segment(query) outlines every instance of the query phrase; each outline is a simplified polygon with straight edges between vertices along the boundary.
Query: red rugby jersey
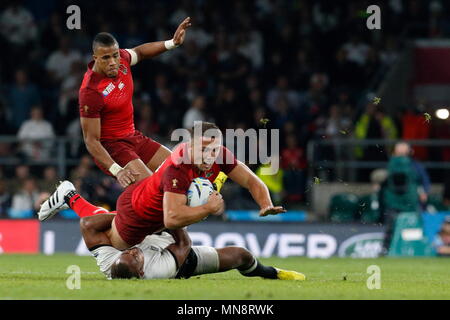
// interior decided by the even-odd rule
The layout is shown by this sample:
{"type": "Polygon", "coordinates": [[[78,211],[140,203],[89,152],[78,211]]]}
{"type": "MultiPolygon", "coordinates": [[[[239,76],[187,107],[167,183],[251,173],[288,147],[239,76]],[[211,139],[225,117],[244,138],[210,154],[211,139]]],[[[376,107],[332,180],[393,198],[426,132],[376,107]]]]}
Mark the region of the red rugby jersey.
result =
{"type": "Polygon", "coordinates": [[[180,163],[187,146],[186,144],[180,144],[155,172],[152,176],[148,177],[133,190],[132,199],[132,206],[136,213],[147,220],[153,220],[156,222],[163,222],[163,200],[164,192],[172,192],[182,194],[186,194],[193,179],[199,177],[203,177],[213,182],[221,170],[226,174],[230,173],[236,166],[238,162],[230,150],[223,146],[220,151],[216,161],[210,170],[205,172],[198,170],[194,165],[188,164],[180,163]]]}
{"type": "Polygon", "coordinates": [[[133,80],[130,68],[131,56],[129,52],[124,49],[120,49],[120,63],[118,75],[114,78],[110,78],[95,72],[92,69],[94,61],[90,62],[79,91],[79,109],[81,117],[94,118],[101,118],[101,140],[122,138],[134,134],[135,129],[134,125],[132,97],[133,93],[133,80]]]}

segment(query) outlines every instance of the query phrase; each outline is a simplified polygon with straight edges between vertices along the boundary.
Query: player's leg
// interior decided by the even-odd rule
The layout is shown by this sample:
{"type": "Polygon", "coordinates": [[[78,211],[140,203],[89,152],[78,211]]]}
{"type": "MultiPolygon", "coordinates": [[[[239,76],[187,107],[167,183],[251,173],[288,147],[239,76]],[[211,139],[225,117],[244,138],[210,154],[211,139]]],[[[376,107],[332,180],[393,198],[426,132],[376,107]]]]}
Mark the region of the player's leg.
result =
{"type": "Polygon", "coordinates": [[[92,251],[96,247],[104,245],[111,245],[110,237],[111,225],[114,218],[116,214],[100,214],[102,215],[97,215],[85,217],[80,219],[80,230],[84,240],[87,248],[92,251]]]}
{"type": "MultiPolygon", "coordinates": [[[[166,147],[162,145],[158,144],[159,145],[157,149],[151,157],[149,161],[148,161],[146,165],[153,173],[165,160],[165,159],[171,155],[171,151],[166,147]]],[[[153,141],[153,146],[156,142],[153,141]]]]}
{"type": "Polygon", "coordinates": [[[238,247],[226,247],[228,248],[217,249],[218,254],[219,258],[219,272],[227,271],[233,269],[237,269],[242,275],[250,277],[257,276],[265,278],[273,279],[277,279],[277,271],[274,267],[262,265],[249,251],[244,248],[238,247]]]}
{"type": "Polygon", "coordinates": [[[109,234],[109,238],[113,247],[120,250],[124,250],[131,247],[132,245],[133,244],[128,244],[120,235],[118,230],[118,226],[116,224],[116,217],[113,219],[111,229],[109,234]]]}
{"type": "Polygon", "coordinates": [[[112,223],[110,238],[112,245],[119,250],[123,250],[140,243],[144,240],[146,236],[162,230],[164,227],[163,221],[157,222],[143,218],[134,211],[132,201],[134,189],[139,186],[139,183],[130,186],[120,195],[116,203],[117,214],[112,223]]]}
{"type": "Polygon", "coordinates": [[[235,247],[219,249],[218,250],[221,263],[221,268],[225,269],[231,265],[233,265],[232,258],[237,259],[241,256],[247,257],[241,261],[245,262],[239,266],[235,267],[243,276],[250,277],[261,277],[270,279],[289,280],[299,280],[301,281],[306,279],[305,275],[296,271],[286,270],[270,266],[265,266],[257,259],[247,250],[243,248],[235,247]],[[250,259],[249,256],[254,260],[249,264],[250,259]]]}
{"type": "Polygon", "coordinates": [[[39,219],[40,221],[44,221],[52,217],[60,211],[70,208],[74,210],[81,218],[102,213],[109,213],[106,209],[92,205],[82,197],[80,196],[71,182],[66,180],[60,183],[55,192],[42,204],[38,213],[39,219]]]}
{"type": "Polygon", "coordinates": [[[220,249],[216,249],[209,247],[199,246],[195,246],[191,248],[195,256],[192,260],[192,255],[188,255],[187,264],[194,265],[192,261],[196,259],[195,268],[191,275],[195,275],[228,271],[229,270],[236,269],[243,275],[249,277],[261,277],[270,279],[291,280],[305,280],[306,277],[302,274],[295,271],[284,270],[269,266],[265,266],[254,257],[249,251],[244,248],[238,247],[229,247],[220,249]]]}

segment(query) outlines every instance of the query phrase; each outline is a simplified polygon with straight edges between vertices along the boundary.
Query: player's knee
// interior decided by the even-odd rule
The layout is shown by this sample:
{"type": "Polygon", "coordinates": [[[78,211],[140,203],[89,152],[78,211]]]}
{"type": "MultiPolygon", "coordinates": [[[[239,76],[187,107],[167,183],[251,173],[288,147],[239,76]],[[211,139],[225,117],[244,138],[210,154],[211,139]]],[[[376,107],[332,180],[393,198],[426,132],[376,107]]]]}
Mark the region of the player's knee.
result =
{"type": "Polygon", "coordinates": [[[85,217],[80,219],[80,229],[83,231],[87,231],[93,228],[93,224],[92,223],[89,219],[85,217]]]}
{"type": "Polygon", "coordinates": [[[254,257],[252,253],[246,249],[244,248],[238,247],[237,249],[240,262],[241,265],[249,265],[253,263],[254,259],[254,257]]]}

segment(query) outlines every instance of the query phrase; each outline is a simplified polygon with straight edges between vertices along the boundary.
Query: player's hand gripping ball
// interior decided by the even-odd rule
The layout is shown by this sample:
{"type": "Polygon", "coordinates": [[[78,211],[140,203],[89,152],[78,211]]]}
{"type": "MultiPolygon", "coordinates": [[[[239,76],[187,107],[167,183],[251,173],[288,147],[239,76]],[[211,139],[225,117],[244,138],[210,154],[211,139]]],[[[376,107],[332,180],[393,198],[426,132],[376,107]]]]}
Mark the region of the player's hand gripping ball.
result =
{"type": "Polygon", "coordinates": [[[203,205],[207,203],[210,195],[214,192],[214,188],[212,184],[208,179],[202,178],[195,178],[192,182],[187,192],[187,205],[191,207],[195,207],[203,205]]]}

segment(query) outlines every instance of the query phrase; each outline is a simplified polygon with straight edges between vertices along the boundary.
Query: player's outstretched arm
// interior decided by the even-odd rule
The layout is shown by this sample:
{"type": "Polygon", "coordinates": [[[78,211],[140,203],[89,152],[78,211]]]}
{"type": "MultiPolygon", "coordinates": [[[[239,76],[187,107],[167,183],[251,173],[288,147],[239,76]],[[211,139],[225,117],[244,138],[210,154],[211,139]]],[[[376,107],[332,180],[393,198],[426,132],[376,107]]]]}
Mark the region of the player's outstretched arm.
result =
{"type": "Polygon", "coordinates": [[[269,191],[267,187],[262,180],[257,177],[246,165],[239,161],[237,165],[228,175],[228,177],[243,187],[248,189],[256,203],[260,206],[260,211],[259,215],[262,216],[272,215],[282,213],[287,211],[283,207],[279,206],[274,206],[271,199],[269,191]]]}
{"type": "Polygon", "coordinates": [[[183,43],[185,38],[186,30],[188,28],[191,26],[190,17],[187,17],[178,27],[174,34],[173,38],[171,40],[146,43],[138,46],[132,49],[136,52],[138,60],[139,61],[157,56],[164,52],[172,49],[177,47],[183,43]]]}
{"type": "Polygon", "coordinates": [[[219,193],[215,192],[210,196],[207,203],[201,206],[195,207],[191,207],[187,206],[187,199],[186,195],[172,192],[165,192],[163,199],[164,222],[165,228],[172,229],[182,228],[200,221],[210,214],[214,214],[221,211],[224,205],[222,197],[219,193]]]}

